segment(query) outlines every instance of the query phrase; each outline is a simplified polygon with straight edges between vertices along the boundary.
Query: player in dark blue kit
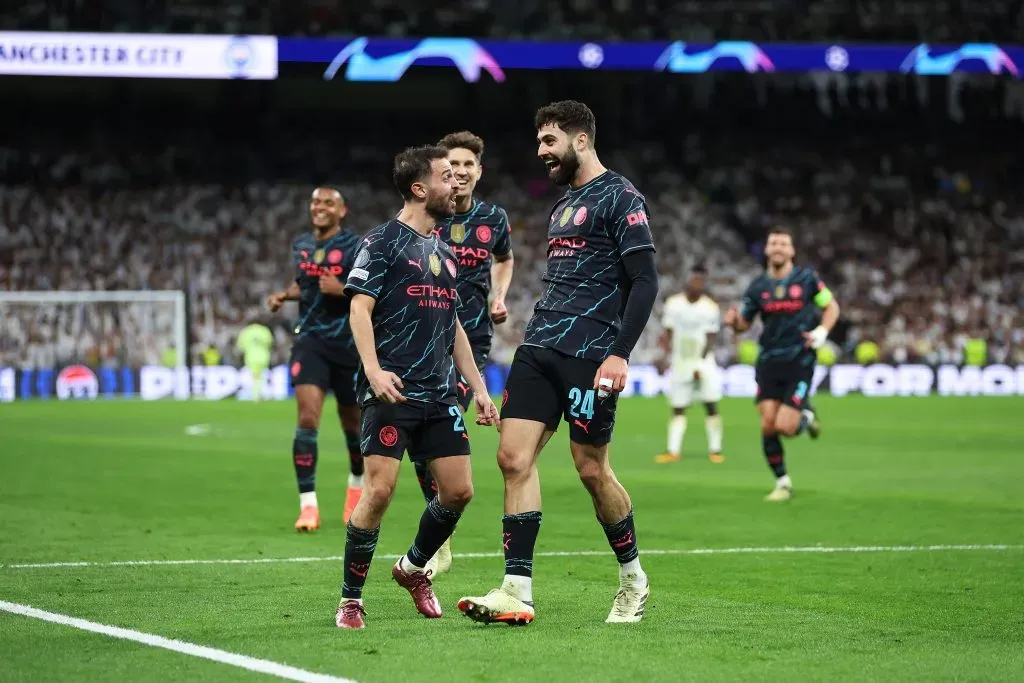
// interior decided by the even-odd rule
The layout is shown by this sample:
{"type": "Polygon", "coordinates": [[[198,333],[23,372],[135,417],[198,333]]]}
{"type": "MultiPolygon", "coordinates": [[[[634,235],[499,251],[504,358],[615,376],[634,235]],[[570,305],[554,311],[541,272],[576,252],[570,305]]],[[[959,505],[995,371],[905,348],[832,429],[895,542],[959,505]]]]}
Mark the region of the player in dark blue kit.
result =
{"type": "Polygon", "coordinates": [[[759,407],[764,455],[776,478],[775,489],[765,497],[770,502],[786,501],[792,497],[792,484],[786,469],[780,436],[793,437],[806,431],[815,439],[820,431],[820,424],[809,404],[809,394],[813,380],[817,349],[822,346],[839,317],[839,306],[832,294],[813,269],[794,265],[795,250],[791,233],[779,227],[770,232],[765,245],[766,271],[752,282],[744,294],[741,310],[734,306],[725,314],[724,323],[739,332],[749,329],[756,317],[761,316],[763,324],[760,340],[761,350],[756,369],[757,393],[756,401],[759,407]]]}
{"type": "Polygon", "coordinates": [[[366,471],[363,494],[348,523],[341,602],[335,615],[338,628],[364,628],[362,593],[377,541],[381,521],[389,505],[398,479],[401,458],[406,451],[412,461],[427,460],[439,490],[424,510],[415,540],[409,550],[392,568],[392,577],[411,594],[417,610],[429,619],[443,616],[426,565],[453,531],[473,492],[469,455],[470,448],[462,411],[457,401],[456,369],[465,377],[474,393],[478,424],[495,425],[499,418],[475,363],[469,341],[458,319],[457,264],[454,253],[435,235],[436,221],[454,213],[457,186],[445,149],[436,146],[408,149],[395,158],[394,180],[405,201],[398,217],[374,229],[363,239],[345,288],[351,295],[351,326],[361,361],[358,389],[362,406],[361,445],[366,471]]]}
{"type": "MultiPolygon", "coordinates": [[[[489,357],[494,324],[503,324],[509,315],[504,301],[511,282],[514,265],[508,216],[505,210],[497,205],[474,197],[474,191],[482,173],[483,140],[468,130],[448,134],[437,143],[446,150],[458,185],[455,215],[438,221],[438,235],[450,248],[458,259],[459,269],[457,287],[460,298],[459,318],[470,342],[478,370],[482,373],[489,357]]],[[[436,495],[436,488],[425,462],[416,462],[415,467],[422,492],[428,501],[436,495]]],[[[449,539],[439,550],[430,565],[436,574],[450,571],[452,557],[449,539]]],[[[466,411],[472,398],[468,384],[461,376],[457,385],[460,405],[466,411]]]]}
{"type": "Polygon", "coordinates": [[[296,280],[285,290],[271,295],[268,300],[270,311],[277,311],[285,301],[298,300],[299,317],[289,366],[298,409],[297,426],[293,443],[293,459],[300,497],[300,515],[295,524],[297,531],[313,531],[321,526],[315,487],[315,479],[318,456],[317,436],[326,392],[332,390],[337,400],[338,412],[349,450],[350,472],[344,517],[346,522],[360,495],[363,463],[359,447],[360,411],[354,387],[359,360],[349,326],[349,300],[343,293],[343,282],[354,260],[359,238],[354,232],[340,228],[348,210],[339,191],[328,187],[317,187],[312,193],[309,209],[313,230],[298,237],[291,246],[296,280]]]}
{"type": "Polygon", "coordinates": [[[617,394],[625,386],[629,356],[647,323],[657,296],[657,274],[646,200],[627,179],[603,167],[594,148],[596,123],[592,111],[582,103],[564,100],[541,108],[536,114],[538,153],[553,183],[570,186],[549,215],[548,258],[543,291],[512,364],[504,395],[498,461],[506,484],[503,529],[505,576],[502,586],[484,596],[462,598],[458,607],[469,617],[480,622],[529,623],[535,618],[532,602],[532,561],[541,519],[541,493],[536,463],[538,454],[563,419],[569,424],[571,454],[582,482],[591,495],[597,515],[619,564],[619,588],[606,622],[629,623],[641,621],[649,593],[648,578],[640,567],[631,500],[609,466],[608,445],[612,438],[617,394]]]}

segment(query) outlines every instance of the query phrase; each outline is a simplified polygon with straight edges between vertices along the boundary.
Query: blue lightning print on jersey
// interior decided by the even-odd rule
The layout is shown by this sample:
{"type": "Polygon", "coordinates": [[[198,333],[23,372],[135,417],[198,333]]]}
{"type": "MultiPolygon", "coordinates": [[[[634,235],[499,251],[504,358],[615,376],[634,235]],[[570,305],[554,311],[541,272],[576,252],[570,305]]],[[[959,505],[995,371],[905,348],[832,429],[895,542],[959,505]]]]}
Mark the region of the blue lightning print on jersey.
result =
{"type": "MultiPolygon", "coordinates": [[[[455,405],[456,401],[456,383],[453,357],[459,301],[457,286],[458,267],[455,255],[435,234],[425,237],[398,220],[391,220],[368,233],[361,243],[346,284],[346,290],[350,295],[363,294],[375,298],[372,320],[379,362],[382,368],[399,376],[404,386],[401,393],[409,400],[455,405]]],[[[359,397],[363,404],[374,400],[364,373],[360,369],[358,384],[359,397]]]]}
{"type": "Polygon", "coordinates": [[[655,248],[650,228],[646,200],[626,178],[611,171],[607,171],[587,184],[575,189],[570,188],[556,204],[550,215],[548,230],[548,259],[543,291],[526,330],[524,344],[550,348],[570,356],[599,361],[604,359],[618,335],[629,287],[622,258],[631,252],[655,248]]]}

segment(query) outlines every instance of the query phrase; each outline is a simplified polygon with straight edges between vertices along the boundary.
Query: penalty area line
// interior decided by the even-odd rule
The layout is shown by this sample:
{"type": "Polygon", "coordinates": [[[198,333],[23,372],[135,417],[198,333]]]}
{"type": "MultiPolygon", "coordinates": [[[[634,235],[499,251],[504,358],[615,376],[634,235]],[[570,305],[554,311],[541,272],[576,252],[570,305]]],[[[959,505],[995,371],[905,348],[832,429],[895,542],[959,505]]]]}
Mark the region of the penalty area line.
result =
{"type": "Polygon", "coordinates": [[[29,606],[0,600],[0,611],[58,624],[118,639],[126,640],[199,658],[209,660],[287,680],[303,683],[357,683],[350,679],[312,672],[276,662],[260,659],[134,630],[102,624],[62,614],[46,611],[29,606]]]}
{"type": "MultiPolygon", "coordinates": [[[[641,550],[641,556],[688,556],[750,554],[814,554],[935,552],[1010,551],[1024,550],[1024,545],[1000,544],[947,544],[943,545],[877,545],[832,547],[826,546],[791,546],[641,550]]],[[[322,562],[339,562],[345,559],[340,555],[323,556],[263,558],[156,560],[94,561],[80,561],[6,564],[0,565],[0,569],[30,569],[108,567],[184,566],[193,565],[243,565],[322,562]]],[[[551,551],[535,553],[535,557],[588,557],[609,555],[609,550],[551,551]]],[[[462,553],[453,555],[455,559],[491,559],[504,557],[503,553],[487,552],[483,553],[462,553]]],[[[402,556],[381,554],[376,558],[394,560],[402,556]]]]}

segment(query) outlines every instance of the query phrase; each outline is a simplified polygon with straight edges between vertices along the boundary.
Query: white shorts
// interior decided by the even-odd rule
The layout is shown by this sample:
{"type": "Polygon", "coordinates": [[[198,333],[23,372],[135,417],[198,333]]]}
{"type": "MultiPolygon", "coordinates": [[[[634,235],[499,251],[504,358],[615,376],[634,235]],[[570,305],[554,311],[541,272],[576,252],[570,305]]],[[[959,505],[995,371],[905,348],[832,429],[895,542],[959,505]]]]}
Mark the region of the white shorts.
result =
{"type": "Polygon", "coordinates": [[[699,368],[701,372],[700,381],[695,381],[693,376],[696,366],[673,368],[669,383],[668,395],[670,404],[673,408],[685,408],[695,402],[706,403],[712,403],[719,402],[722,398],[722,374],[718,365],[705,365],[699,368]]]}

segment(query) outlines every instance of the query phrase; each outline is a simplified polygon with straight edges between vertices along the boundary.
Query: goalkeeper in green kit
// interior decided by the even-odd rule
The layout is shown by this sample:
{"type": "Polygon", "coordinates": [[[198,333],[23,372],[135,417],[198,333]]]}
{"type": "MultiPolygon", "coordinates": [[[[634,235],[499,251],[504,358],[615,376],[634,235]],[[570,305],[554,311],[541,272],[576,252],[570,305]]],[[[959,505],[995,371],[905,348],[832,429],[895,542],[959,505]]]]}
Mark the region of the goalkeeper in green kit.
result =
{"type": "Polygon", "coordinates": [[[243,356],[244,365],[251,375],[251,399],[257,401],[261,400],[266,373],[270,367],[271,353],[274,341],[272,332],[268,327],[258,322],[254,322],[245,327],[240,333],[237,340],[236,348],[243,356]]]}

